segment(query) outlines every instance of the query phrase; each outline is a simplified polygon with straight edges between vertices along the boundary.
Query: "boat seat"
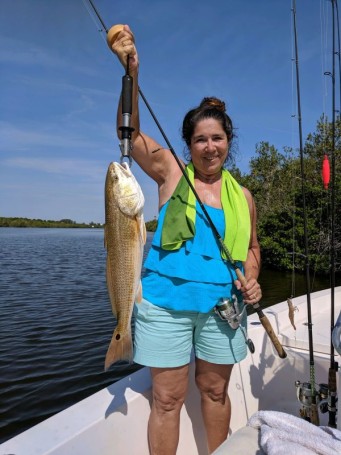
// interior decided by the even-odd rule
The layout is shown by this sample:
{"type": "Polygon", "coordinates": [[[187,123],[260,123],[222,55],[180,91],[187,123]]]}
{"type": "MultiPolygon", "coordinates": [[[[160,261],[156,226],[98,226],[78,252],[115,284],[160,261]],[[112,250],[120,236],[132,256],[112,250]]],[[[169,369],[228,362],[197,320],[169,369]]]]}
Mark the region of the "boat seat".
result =
{"type": "Polygon", "coordinates": [[[217,449],[213,453],[213,455],[265,455],[265,452],[261,448],[259,442],[260,432],[256,429],[249,426],[245,426],[234,433],[217,449]]]}

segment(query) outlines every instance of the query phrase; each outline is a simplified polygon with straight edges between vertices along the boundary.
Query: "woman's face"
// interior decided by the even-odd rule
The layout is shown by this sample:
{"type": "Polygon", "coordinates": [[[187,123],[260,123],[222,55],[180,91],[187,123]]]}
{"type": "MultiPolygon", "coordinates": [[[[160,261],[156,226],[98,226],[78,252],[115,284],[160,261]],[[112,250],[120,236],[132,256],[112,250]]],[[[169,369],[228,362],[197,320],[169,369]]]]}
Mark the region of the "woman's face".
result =
{"type": "Polygon", "coordinates": [[[211,118],[207,118],[198,122],[195,128],[191,139],[190,150],[193,164],[198,173],[207,176],[211,176],[219,172],[219,174],[227,157],[228,151],[228,141],[227,136],[219,121],[211,118]]]}

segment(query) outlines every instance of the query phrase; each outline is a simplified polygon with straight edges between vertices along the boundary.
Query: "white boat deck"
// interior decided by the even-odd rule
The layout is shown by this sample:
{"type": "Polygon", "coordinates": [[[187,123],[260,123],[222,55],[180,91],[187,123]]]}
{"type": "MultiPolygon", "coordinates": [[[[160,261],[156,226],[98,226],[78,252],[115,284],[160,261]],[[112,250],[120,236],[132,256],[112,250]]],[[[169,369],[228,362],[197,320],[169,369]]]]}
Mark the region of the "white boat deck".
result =
{"type": "MultiPolygon", "coordinates": [[[[245,424],[250,417],[258,410],[276,410],[293,414],[299,415],[299,403],[296,397],[295,381],[310,382],[307,304],[306,295],[293,299],[294,306],[298,308],[295,314],[296,332],[292,326],[288,316],[288,305],[286,301],[264,310],[274,330],[287,353],[287,359],[280,359],[268,338],[255,313],[248,318],[249,328],[248,335],[254,342],[256,350],[254,354],[250,354],[246,360],[235,366],[231,380],[229,390],[233,408],[231,423],[231,431],[233,432],[245,424]],[[238,408],[238,413],[234,412],[238,408]]],[[[312,312],[315,372],[315,384],[328,383],[328,371],[330,360],[330,290],[313,293],[311,302],[312,312]]],[[[335,289],[335,320],[341,309],[341,287],[335,289]]],[[[323,424],[327,416],[321,418],[323,424]]]]}
{"type": "MultiPolygon", "coordinates": [[[[277,319],[279,338],[283,346],[306,350],[309,350],[309,345],[307,337],[308,329],[307,302],[307,295],[296,297],[294,306],[296,307],[295,318],[296,332],[293,328],[288,317],[284,317],[288,312],[288,306],[286,302],[279,304],[277,308],[277,319]]],[[[313,299],[311,299],[312,315],[313,344],[315,353],[330,354],[330,344],[331,298],[330,292],[320,291],[313,294],[313,299]]],[[[341,288],[336,288],[335,293],[335,321],[341,309],[341,288]]],[[[268,308],[267,315],[271,314],[271,308],[268,308]]]]}
{"type": "MultiPolygon", "coordinates": [[[[19,455],[141,455],[148,454],[147,427],[151,396],[149,370],[145,368],[101,391],[0,445],[0,455],[14,454],[19,455]]],[[[245,360],[234,367],[229,388],[232,406],[231,432],[235,432],[246,424],[247,420],[258,410],[278,410],[299,416],[300,405],[296,398],[295,381],[308,382],[310,378],[306,296],[302,296],[292,300],[298,310],[295,314],[296,332],[289,322],[287,301],[264,310],[288,355],[286,359],[280,359],[268,338],[256,314],[248,317],[249,327],[248,334],[255,344],[255,354],[249,354],[245,360]]],[[[330,291],[323,291],[312,294],[312,315],[315,356],[316,383],[327,383],[328,377],[330,342],[330,291]]],[[[207,454],[204,431],[200,409],[200,399],[193,380],[181,417],[181,434],[177,455],[207,454]]],[[[341,287],[335,289],[335,318],[341,310],[341,287]]],[[[194,375],[193,367],[190,375],[194,375]]]]}

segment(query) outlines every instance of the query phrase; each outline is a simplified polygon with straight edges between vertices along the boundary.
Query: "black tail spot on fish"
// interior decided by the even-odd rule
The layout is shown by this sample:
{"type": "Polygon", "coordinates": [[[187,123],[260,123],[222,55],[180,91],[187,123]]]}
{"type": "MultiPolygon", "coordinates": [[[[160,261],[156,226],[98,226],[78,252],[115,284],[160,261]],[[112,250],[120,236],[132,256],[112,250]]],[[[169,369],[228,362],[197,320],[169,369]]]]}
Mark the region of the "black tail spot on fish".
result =
{"type": "Polygon", "coordinates": [[[119,341],[121,337],[120,334],[117,334],[116,337],[115,337],[117,341],[119,341]]]}

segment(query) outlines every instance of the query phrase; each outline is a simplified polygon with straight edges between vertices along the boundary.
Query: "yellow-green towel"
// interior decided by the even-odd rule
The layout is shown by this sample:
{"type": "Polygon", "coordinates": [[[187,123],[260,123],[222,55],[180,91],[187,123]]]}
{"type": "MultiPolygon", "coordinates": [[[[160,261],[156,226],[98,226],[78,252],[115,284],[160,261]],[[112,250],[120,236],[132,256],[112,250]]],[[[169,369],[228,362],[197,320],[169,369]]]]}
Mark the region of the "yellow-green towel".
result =
{"type": "MultiPolygon", "coordinates": [[[[248,204],[242,189],[238,183],[227,170],[222,169],[221,201],[225,219],[225,231],[224,242],[234,260],[245,261],[248,253],[251,230],[250,215],[248,204]]],[[[164,250],[175,250],[179,249],[184,241],[192,238],[195,234],[196,199],[184,176],[182,176],[169,202],[165,216],[161,237],[161,245],[164,250]]],[[[186,168],[186,172],[192,185],[194,186],[194,168],[191,161],[186,168]]]]}

